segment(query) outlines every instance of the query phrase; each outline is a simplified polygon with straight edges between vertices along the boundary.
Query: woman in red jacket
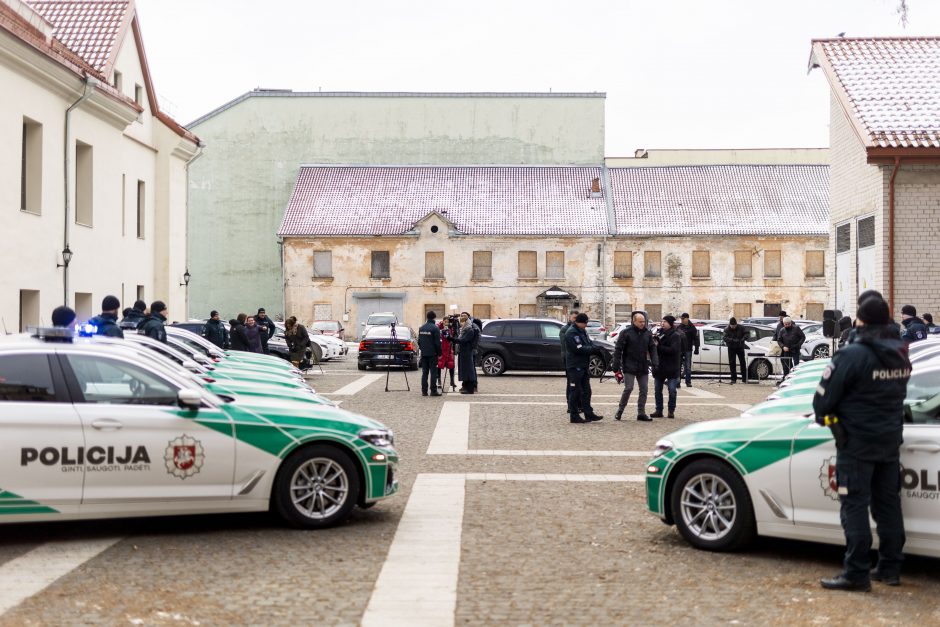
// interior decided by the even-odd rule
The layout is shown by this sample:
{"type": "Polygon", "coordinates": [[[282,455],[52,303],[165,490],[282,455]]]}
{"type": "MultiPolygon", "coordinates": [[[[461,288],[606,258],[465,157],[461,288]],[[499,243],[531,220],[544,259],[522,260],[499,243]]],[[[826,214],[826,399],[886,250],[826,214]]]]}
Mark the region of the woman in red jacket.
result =
{"type": "MultiPolygon", "coordinates": [[[[455,367],[454,354],[451,334],[449,329],[445,329],[443,321],[438,323],[438,328],[442,331],[441,335],[442,353],[438,360],[438,367],[442,375],[445,368],[449,370],[450,379],[449,379],[452,391],[456,391],[456,386],[454,382],[454,371],[455,367]]],[[[440,376],[439,379],[443,392],[444,381],[444,377],[440,376]]]]}

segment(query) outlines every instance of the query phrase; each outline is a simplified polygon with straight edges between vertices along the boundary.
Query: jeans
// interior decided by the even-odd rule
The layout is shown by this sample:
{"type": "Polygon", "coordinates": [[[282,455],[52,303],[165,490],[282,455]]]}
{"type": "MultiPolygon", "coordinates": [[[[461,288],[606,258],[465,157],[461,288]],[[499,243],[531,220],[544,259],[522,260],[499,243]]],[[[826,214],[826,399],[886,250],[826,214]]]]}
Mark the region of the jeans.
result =
{"type": "Polygon", "coordinates": [[[579,415],[582,409],[587,417],[591,417],[596,414],[591,406],[591,401],[592,391],[590,381],[590,375],[587,368],[570,368],[566,370],[566,374],[568,389],[567,399],[568,405],[568,411],[572,418],[579,415]]]}
{"type": "Polygon", "coordinates": [[[635,375],[624,372],[623,375],[624,378],[623,383],[624,387],[619,404],[618,414],[622,414],[629,401],[632,392],[634,388],[634,383],[638,384],[639,392],[637,401],[638,415],[644,415],[646,402],[647,402],[649,373],[645,372],[635,375]]]}
{"type": "Polygon", "coordinates": [[[796,350],[791,349],[791,351],[786,351],[781,353],[781,361],[785,377],[790,372],[791,368],[799,364],[800,358],[800,354],[798,349],[796,350]]]}
{"type": "MultiPolygon", "coordinates": [[[[687,387],[691,387],[691,381],[692,363],[693,351],[683,352],[681,366],[684,372],[684,376],[687,387]]],[[[682,379],[682,375],[680,375],[680,380],[682,379]]]]}
{"type": "Polygon", "coordinates": [[[437,356],[420,356],[421,376],[421,388],[423,394],[427,394],[430,389],[434,394],[438,393],[438,379],[439,371],[437,367],[437,356]]]}
{"type": "Polygon", "coordinates": [[[656,412],[662,413],[664,401],[663,392],[664,383],[668,388],[668,413],[674,413],[676,407],[677,395],[677,390],[679,383],[679,378],[667,378],[654,377],[655,386],[654,395],[656,408],[656,412]]]}
{"type": "Polygon", "coordinates": [[[744,383],[747,383],[747,373],[745,351],[743,348],[734,349],[728,348],[732,383],[737,381],[737,370],[736,366],[740,363],[741,378],[744,383]]]}

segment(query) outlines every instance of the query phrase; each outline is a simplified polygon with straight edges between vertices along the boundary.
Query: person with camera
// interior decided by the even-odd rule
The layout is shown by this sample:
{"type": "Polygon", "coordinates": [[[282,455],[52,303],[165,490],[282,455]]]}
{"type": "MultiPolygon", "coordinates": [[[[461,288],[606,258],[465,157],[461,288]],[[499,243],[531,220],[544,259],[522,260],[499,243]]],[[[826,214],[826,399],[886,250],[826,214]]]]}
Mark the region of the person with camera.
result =
{"type": "Polygon", "coordinates": [[[682,332],[676,329],[676,320],[674,316],[668,315],[663,317],[660,327],[656,336],[656,350],[658,357],[658,364],[653,370],[655,388],[654,397],[656,408],[650,418],[663,418],[664,401],[663,390],[664,384],[668,389],[668,418],[674,419],[677,400],[677,390],[679,381],[682,347],[682,332]]]}
{"type": "Polygon", "coordinates": [[[724,329],[723,340],[727,349],[731,375],[731,384],[735,384],[737,380],[737,370],[736,366],[740,365],[742,383],[747,383],[747,370],[745,353],[746,343],[746,331],[737,321],[735,317],[730,317],[728,326],[724,329]]]}
{"type": "MultiPolygon", "coordinates": [[[[449,316],[437,324],[441,334],[441,355],[438,359],[439,383],[444,381],[444,374],[445,368],[448,372],[451,390],[456,392],[455,378],[454,340],[457,334],[457,323],[456,316],[449,316]]],[[[441,383],[442,392],[445,384],[441,383]]]]}
{"type": "Polygon", "coordinates": [[[579,313],[576,317],[574,325],[569,328],[564,337],[566,376],[568,391],[567,397],[569,414],[571,423],[584,423],[602,420],[603,416],[596,414],[591,405],[591,399],[592,393],[588,366],[594,346],[586,330],[589,319],[586,313],[579,313]],[[583,409],[584,417],[580,415],[583,409]]]}
{"type": "Polygon", "coordinates": [[[442,354],[441,332],[435,323],[436,315],[435,311],[428,311],[426,315],[426,323],[418,329],[418,343],[420,352],[421,378],[421,384],[422,396],[428,396],[430,391],[430,396],[440,396],[438,381],[438,361],[442,354]]]}
{"type": "MultiPolygon", "coordinates": [[[[685,378],[685,384],[687,388],[692,387],[691,378],[693,354],[698,356],[700,348],[700,342],[698,330],[690,321],[690,317],[688,313],[682,313],[680,318],[681,320],[678,330],[682,333],[682,368],[685,378]]],[[[680,383],[681,385],[682,372],[680,372],[680,383]]]]}
{"type": "Polygon", "coordinates": [[[623,383],[624,387],[615,419],[620,421],[625,408],[629,402],[635,383],[639,386],[637,405],[638,409],[637,420],[645,422],[653,420],[645,412],[648,390],[650,362],[655,370],[658,366],[659,359],[652,333],[646,328],[646,315],[642,312],[634,312],[631,319],[631,324],[618,335],[611,366],[618,381],[623,383]]]}
{"type": "Polygon", "coordinates": [[[903,435],[904,401],[911,368],[906,344],[894,335],[888,303],[879,296],[868,298],[858,306],[855,339],[835,354],[823,373],[813,401],[816,422],[832,429],[836,447],[836,481],[840,504],[840,517],[847,543],[842,573],[820,581],[822,588],[851,591],[870,591],[872,579],[894,586],[899,585],[905,535],[900,499],[901,481],[900,450],[903,435]],[[875,570],[871,570],[870,552],[872,544],[869,510],[876,524],[879,539],[878,560],[875,570]]]}

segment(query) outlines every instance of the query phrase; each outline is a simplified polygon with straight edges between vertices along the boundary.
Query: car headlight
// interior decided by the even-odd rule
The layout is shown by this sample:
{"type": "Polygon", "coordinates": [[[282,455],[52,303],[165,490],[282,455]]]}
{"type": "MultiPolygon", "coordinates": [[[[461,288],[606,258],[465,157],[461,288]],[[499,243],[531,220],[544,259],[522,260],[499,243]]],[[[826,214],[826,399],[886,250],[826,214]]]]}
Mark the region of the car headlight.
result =
{"type": "Polygon", "coordinates": [[[394,443],[394,434],[392,430],[388,429],[370,429],[362,431],[358,434],[359,438],[377,447],[391,447],[394,443]]]}
{"type": "Polygon", "coordinates": [[[665,439],[660,439],[656,444],[653,453],[654,458],[661,456],[674,448],[674,444],[669,440],[665,439]]]}

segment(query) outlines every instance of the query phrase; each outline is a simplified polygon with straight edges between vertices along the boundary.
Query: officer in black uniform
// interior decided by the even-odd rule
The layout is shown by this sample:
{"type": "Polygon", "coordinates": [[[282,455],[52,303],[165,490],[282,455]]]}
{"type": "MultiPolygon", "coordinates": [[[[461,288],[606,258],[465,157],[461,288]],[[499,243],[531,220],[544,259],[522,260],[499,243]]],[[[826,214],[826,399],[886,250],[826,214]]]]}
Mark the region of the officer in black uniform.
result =
{"type": "Polygon", "coordinates": [[[594,346],[587,333],[586,329],[589,318],[586,313],[579,313],[576,317],[575,322],[567,331],[564,338],[564,344],[566,351],[565,363],[568,388],[568,407],[571,423],[581,423],[598,421],[604,417],[596,414],[591,405],[591,397],[592,393],[588,366],[594,346]],[[582,409],[584,413],[584,417],[579,416],[582,409]]]}
{"type": "Polygon", "coordinates": [[[102,313],[88,321],[97,328],[96,335],[121,338],[123,339],[124,335],[122,330],[118,323],[118,319],[117,315],[120,308],[120,302],[118,298],[112,295],[104,297],[102,304],[102,313]]]}
{"type": "Polygon", "coordinates": [[[165,329],[165,324],[167,320],[168,309],[163,301],[154,301],[151,305],[150,310],[150,314],[138,328],[138,333],[149,337],[160,342],[167,343],[167,337],[165,329]]]}
{"type": "Polygon", "coordinates": [[[834,577],[821,580],[821,585],[829,590],[870,591],[872,579],[891,585],[898,585],[905,537],[900,497],[901,481],[900,452],[903,430],[903,403],[911,368],[906,345],[885,330],[893,324],[888,305],[881,297],[870,296],[859,305],[857,313],[857,332],[855,340],[836,353],[825,370],[813,401],[816,421],[832,428],[837,447],[836,476],[841,507],[840,514],[847,545],[843,571],[834,577]],[[870,555],[872,540],[869,518],[869,507],[876,524],[880,543],[878,564],[871,572],[870,555]]]}
{"type": "Polygon", "coordinates": [[[421,355],[420,362],[422,373],[421,380],[422,396],[428,396],[430,391],[430,396],[440,396],[438,381],[439,372],[437,367],[438,359],[442,354],[441,334],[435,322],[436,316],[435,311],[429,311],[426,316],[426,323],[419,328],[418,336],[418,343],[421,355]]]}
{"type": "MultiPolygon", "coordinates": [[[[568,322],[563,325],[559,332],[561,356],[563,365],[564,367],[567,351],[565,340],[565,336],[568,330],[575,325],[576,316],[580,313],[578,310],[573,310],[569,313],[568,322]]],[[[566,401],[570,393],[570,389],[566,380],[566,401]]]]}

